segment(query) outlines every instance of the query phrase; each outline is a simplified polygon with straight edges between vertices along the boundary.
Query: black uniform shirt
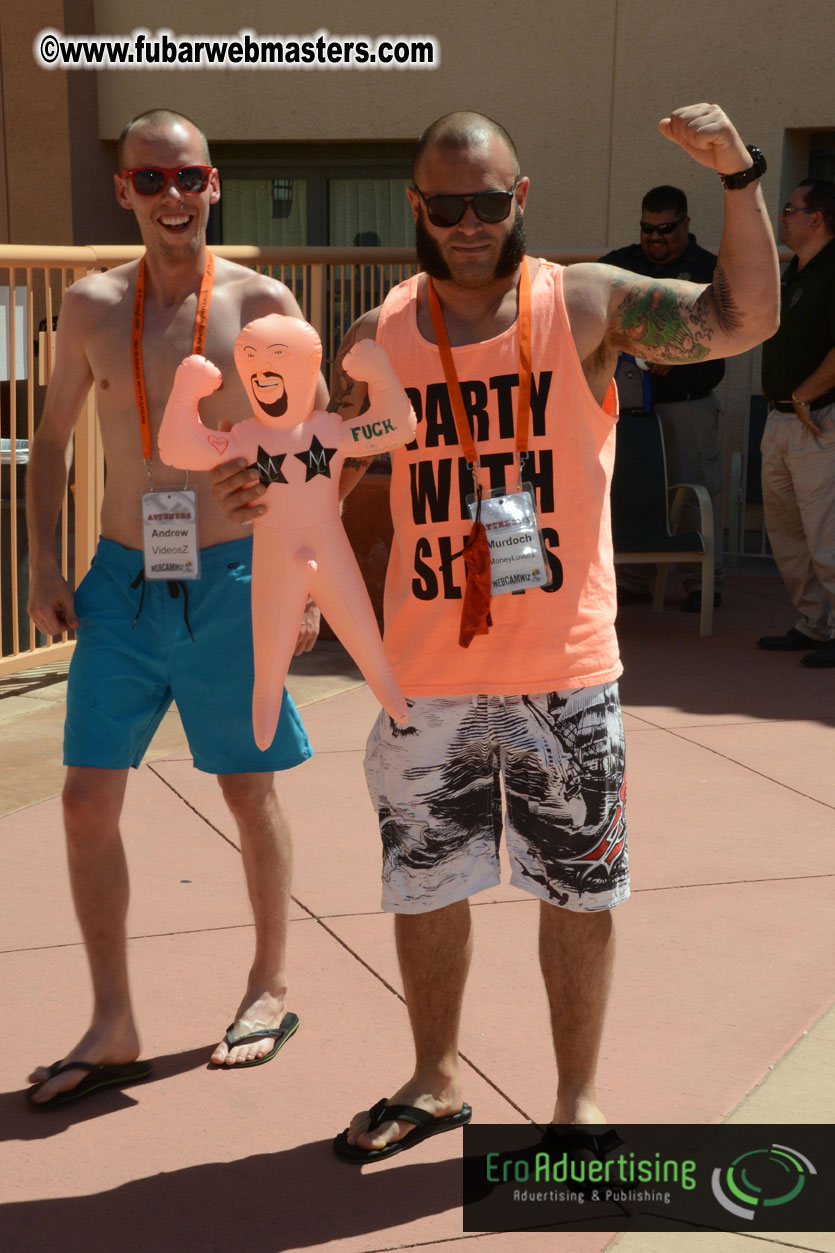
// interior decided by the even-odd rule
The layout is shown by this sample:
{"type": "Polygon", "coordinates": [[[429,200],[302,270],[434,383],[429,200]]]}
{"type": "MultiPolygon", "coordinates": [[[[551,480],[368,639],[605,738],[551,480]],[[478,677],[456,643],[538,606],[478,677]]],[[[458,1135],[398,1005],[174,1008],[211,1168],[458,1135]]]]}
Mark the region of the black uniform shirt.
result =
{"type": "Polygon", "coordinates": [[[798,272],[796,256],[788,265],[781,279],[781,310],[779,330],[763,345],[762,368],[762,392],[772,401],[789,401],[793,392],[810,375],[815,371],[835,344],[835,239],[833,239],[798,272]]]}

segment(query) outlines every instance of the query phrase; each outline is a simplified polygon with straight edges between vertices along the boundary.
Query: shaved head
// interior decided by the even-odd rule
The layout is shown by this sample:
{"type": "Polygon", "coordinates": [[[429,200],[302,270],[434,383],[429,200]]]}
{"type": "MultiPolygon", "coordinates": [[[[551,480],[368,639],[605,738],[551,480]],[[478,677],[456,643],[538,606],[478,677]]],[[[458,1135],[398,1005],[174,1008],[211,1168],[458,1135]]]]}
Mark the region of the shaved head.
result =
{"type": "Polygon", "coordinates": [[[461,151],[487,146],[492,139],[499,139],[511,156],[514,167],[514,176],[518,178],[520,171],[518,157],[514,143],[505,129],[498,123],[485,115],[469,111],[458,111],[443,116],[431,124],[418,139],[413,159],[412,180],[417,184],[419,170],[425,153],[431,147],[441,147],[450,152],[461,151]]]}
{"type": "Polygon", "coordinates": [[[180,113],[166,109],[153,109],[139,115],[126,124],[119,138],[117,154],[118,169],[125,169],[125,150],[130,135],[141,130],[167,128],[184,124],[196,131],[202,143],[204,161],[207,166],[212,164],[207,139],[201,129],[188,117],[180,113]]]}

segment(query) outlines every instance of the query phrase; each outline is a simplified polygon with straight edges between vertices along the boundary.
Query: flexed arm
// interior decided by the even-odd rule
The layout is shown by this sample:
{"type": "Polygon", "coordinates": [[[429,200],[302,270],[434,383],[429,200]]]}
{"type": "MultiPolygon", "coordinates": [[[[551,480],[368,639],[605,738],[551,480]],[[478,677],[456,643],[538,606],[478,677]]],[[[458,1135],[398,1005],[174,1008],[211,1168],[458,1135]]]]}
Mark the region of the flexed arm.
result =
{"type": "MultiPolygon", "coordinates": [[[[713,282],[707,286],[680,280],[643,277],[599,263],[582,263],[566,268],[565,291],[574,338],[587,376],[601,399],[612,374],[618,350],[637,354],[650,362],[665,366],[733,356],[749,349],[774,334],[779,322],[779,276],[776,247],[757,178],[743,188],[724,191],[725,223],[713,282]]],[[[701,104],[677,110],[658,124],[662,134],[699,163],[721,175],[738,174],[752,165],[752,158],[726,114],[717,105],[701,104]]]]}
{"type": "Polygon", "coordinates": [[[192,355],[184,360],[177,369],[173,386],[166,407],[158,437],[158,447],[161,460],[169,465],[185,469],[204,470],[213,468],[222,457],[237,453],[235,431],[221,433],[206,427],[200,419],[198,408],[199,400],[209,395],[220,386],[222,379],[221,370],[201,355],[192,355]]]}
{"type": "MultiPolygon", "coordinates": [[[[636,350],[648,360],[668,364],[734,355],[751,348],[775,332],[779,316],[779,276],[775,243],[757,178],[741,189],[726,191],[724,230],[712,283],[703,289],[691,284],[644,279],[636,282],[622,274],[613,282],[609,307],[609,336],[615,347],[628,351],[636,350]]],[[[721,175],[738,173],[752,166],[752,158],[726,114],[715,104],[700,104],[676,110],[658,124],[661,133],[699,163],[721,175]]]]}
{"type": "Polygon", "coordinates": [[[347,420],[343,425],[343,447],[359,456],[366,456],[400,447],[415,436],[416,418],[410,402],[382,345],[370,339],[357,340],[344,357],[342,363],[345,372],[353,378],[367,383],[369,403],[368,407],[359,418],[347,420]]]}

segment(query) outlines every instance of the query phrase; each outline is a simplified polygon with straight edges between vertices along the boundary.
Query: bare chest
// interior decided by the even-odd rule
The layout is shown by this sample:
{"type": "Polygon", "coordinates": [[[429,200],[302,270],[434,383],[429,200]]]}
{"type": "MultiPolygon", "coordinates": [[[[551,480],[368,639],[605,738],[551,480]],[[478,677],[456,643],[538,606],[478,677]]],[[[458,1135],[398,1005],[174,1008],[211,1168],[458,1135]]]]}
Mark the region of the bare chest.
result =
{"type": "MultiPolygon", "coordinates": [[[[154,449],[156,436],[179,363],[195,350],[194,338],[196,298],[191,298],[174,310],[145,308],[140,355],[132,351],[133,306],[127,301],[116,307],[88,341],[86,348],[95,383],[99,414],[105,443],[121,443],[134,428],[137,440],[139,429],[137,386],[143,387],[154,449]]],[[[216,427],[221,417],[235,422],[248,415],[249,407],[234,364],[233,353],[234,340],[240,328],[240,311],[231,309],[221,294],[212,301],[203,354],[221,368],[223,381],[219,390],[200,404],[201,416],[208,426],[216,427]]]]}

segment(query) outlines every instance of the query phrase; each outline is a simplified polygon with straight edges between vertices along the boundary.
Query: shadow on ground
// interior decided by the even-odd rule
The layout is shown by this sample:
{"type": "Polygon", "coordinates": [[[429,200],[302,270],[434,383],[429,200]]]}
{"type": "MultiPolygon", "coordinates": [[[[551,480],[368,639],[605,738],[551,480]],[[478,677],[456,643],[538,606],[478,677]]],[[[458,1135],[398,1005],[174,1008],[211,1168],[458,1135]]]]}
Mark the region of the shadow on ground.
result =
{"type": "Polygon", "coordinates": [[[461,1160],[374,1168],[365,1173],[334,1158],[329,1139],[307,1143],[286,1151],[252,1156],[234,1162],[206,1164],[138,1180],[99,1194],[0,1205],[0,1228],[4,1253],[25,1253],[84,1248],[85,1253],[150,1253],[173,1253],[256,1248],[265,1253],[317,1246],[391,1228],[461,1206],[461,1160]]]}
{"type": "Polygon", "coordinates": [[[716,612],[712,637],[699,637],[697,616],[680,612],[680,594],[672,588],[661,613],[654,613],[649,605],[625,606],[618,611],[617,628],[624,670],[620,685],[622,703],[638,716],[654,722],[653,710],[664,711],[672,708],[701,717],[749,717],[764,721],[798,720],[832,722],[835,676],[801,667],[799,653],[771,653],[758,649],[755,642],[762,634],[781,633],[794,623],[794,615],[779,578],[731,574],[726,579],[723,607],[716,612]]]}

